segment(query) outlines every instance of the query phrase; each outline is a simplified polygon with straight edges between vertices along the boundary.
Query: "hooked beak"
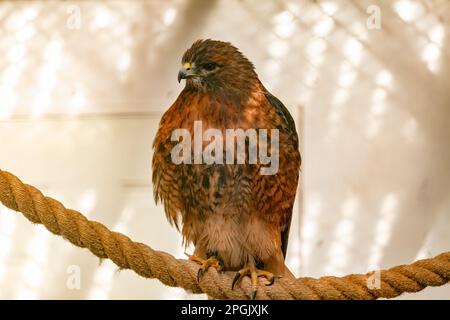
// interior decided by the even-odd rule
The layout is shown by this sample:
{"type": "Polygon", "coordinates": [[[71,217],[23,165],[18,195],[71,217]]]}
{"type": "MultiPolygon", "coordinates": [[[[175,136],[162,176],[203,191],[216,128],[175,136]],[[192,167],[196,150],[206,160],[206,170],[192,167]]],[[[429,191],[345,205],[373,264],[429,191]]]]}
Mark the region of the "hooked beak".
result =
{"type": "Polygon", "coordinates": [[[193,71],[191,67],[190,63],[185,63],[181,68],[178,73],[178,82],[179,82],[183,79],[187,79],[196,75],[193,71]]]}
{"type": "Polygon", "coordinates": [[[178,73],[178,82],[179,84],[182,79],[186,79],[188,76],[188,72],[184,67],[180,69],[178,73]]]}

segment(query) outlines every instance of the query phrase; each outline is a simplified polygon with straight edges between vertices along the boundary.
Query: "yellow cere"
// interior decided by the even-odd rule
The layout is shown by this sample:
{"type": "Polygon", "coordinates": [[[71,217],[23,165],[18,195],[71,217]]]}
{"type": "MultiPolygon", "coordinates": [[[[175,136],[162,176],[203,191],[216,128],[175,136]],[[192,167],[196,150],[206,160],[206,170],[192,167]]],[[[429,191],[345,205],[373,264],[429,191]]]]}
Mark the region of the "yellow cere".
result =
{"type": "Polygon", "coordinates": [[[184,67],[187,71],[188,70],[191,68],[191,64],[189,63],[184,63],[184,67]]]}

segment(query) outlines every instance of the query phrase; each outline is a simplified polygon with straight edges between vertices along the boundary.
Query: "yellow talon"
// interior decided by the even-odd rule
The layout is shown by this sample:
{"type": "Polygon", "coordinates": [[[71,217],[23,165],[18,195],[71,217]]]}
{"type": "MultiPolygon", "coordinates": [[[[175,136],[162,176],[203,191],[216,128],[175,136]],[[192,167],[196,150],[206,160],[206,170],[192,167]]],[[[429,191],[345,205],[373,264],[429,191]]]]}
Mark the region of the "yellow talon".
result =
{"type": "Polygon", "coordinates": [[[222,270],[222,266],[219,260],[214,256],[211,257],[205,260],[194,255],[191,255],[187,254],[189,258],[189,260],[195,262],[200,265],[200,267],[197,274],[197,282],[199,282],[201,278],[204,274],[210,267],[214,267],[218,272],[222,270]]]}
{"type": "Polygon", "coordinates": [[[273,284],[275,280],[275,275],[272,273],[264,270],[260,270],[253,266],[249,266],[247,265],[236,273],[233,279],[232,286],[232,290],[233,290],[237,282],[245,276],[250,276],[251,281],[252,289],[250,296],[251,300],[253,300],[256,298],[258,282],[258,277],[262,277],[266,278],[269,282],[265,286],[269,286],[273,284]]]}

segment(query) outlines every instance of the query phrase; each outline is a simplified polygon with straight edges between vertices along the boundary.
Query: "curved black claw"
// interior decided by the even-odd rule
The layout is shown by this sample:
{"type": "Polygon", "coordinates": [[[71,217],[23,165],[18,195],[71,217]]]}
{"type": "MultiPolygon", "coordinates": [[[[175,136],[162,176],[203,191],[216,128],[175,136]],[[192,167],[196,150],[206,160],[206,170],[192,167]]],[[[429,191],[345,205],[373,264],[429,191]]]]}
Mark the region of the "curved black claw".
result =
{"type": "Polygon", "coordinates": [[[199,284],[200,280],[204,274],[204,272],[205,272],[203,268],[201,268],[198,270],[197,277],[197,281],[199,284]]]}
{"type": "Polygon", "coordinates": [[[253,288],[252,289],[252,290],[250,294],[250,298],[251,300],[255,300],[257,292],[257,289],[253,288]]]}
{"type": "Polygon", "coordinates": [[[233,279],[231,289],[234,290],[235,285],[238,281],[240,279],[241,275],[239,272],[236,272],[236,273],[233,279]]]}
{"type": "Polygon", "coordinates": [[[269,279],[267,280],[269,281],[266,285],[266,286],[270,286],[274,284],[275,280],[275,278],[277,277],[273,276],[269,279]]]}

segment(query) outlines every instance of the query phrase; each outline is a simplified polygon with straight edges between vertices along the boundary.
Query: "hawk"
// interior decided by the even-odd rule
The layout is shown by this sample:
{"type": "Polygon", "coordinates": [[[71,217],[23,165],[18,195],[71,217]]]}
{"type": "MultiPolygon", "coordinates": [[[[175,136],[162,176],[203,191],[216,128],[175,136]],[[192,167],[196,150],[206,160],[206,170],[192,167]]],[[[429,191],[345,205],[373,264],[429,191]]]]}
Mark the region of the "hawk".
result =
{"type": "Polygon", "coordinates": [[[244,276],[250,276],[252,285],[250,298],[255,299],[257,293],[258,277],[266,278],[268,285],[272,284],[277,276],[293,276],[284,263],[287,247],[292,214],[301,164],[298,137],[293,118],[283,103],[266,89],[259,79],[253,64],[234,46],[227,42],[208,39],[196,41],[183,55],[181,68],[178,74],[178,81],[186,80],[185,86],[176,100],[163,115],[153,144],[152,174],[155,202],[162,202],[169,222],[182,232],[184,245],[194,244],[194,253],[188,258],[200,264],[197,280],[212,266],[218,270],[236,271],[231,288],[244,276]],[[229,156],[226,160],[205,163],[196,151],[189,148],[180,152],[176,147],[181,143],[172,134],[177,130],[183,130],[191,135],[183,136],[183,143],[191,144],[199,141],[201,148],[212,147],[215,160],[229,156]],[[267,156],[278,161],[277,172],[263,174],[261,169],[267,168],[267,161],[250,161],[251,154],[263,149],[268,150],[267,156]],[[257,140],[254,148],[255,135],[245,135],[243,148],[239,149],[237,135],[231,140],[228,131],[234,129],[246,133],[256,129],[259,135],[270,132],[270,144],[263,139],[257,140]],[[214,137],[198,140],[195,125],[200,122],[203,131],[214,128],[214,137]],[[173,161],[176,148],[183,161],[173,161]],[[225,136],[229,141],[218,141],[225,136]]]}

